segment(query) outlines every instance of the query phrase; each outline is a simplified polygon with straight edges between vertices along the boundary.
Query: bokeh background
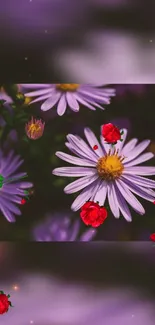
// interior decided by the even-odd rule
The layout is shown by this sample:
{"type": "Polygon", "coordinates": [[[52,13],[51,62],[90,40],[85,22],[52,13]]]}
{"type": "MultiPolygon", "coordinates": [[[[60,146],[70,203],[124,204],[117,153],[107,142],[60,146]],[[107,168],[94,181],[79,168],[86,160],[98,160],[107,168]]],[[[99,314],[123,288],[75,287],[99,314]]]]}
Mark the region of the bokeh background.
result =
{"type": "Polygon", "coordinates": [[[154,325],[154,318],[155,286],[154,282],[155,262],[154,258],[155,250],[151,243],[114,243],[72,243],[71,245],[67,243],[28,243],[24,244],[12,243],[0,243],[0,260],[2,267],[0,273],[0,289],[6,293],[11,295],[11,301],[14,308],[10,308],[7,314],[0,315],[0,324],[3,325],[70,325],[74,324],[79,325],[101,325],[104,323],[107,325],[139,325],[154,325]]]}
{"type": "Polygon", "coordinates": [[[119,83],[155,83],[155,62],[154,58],[155,42],[155,28],[154,13],[155,5],[152,0],[145,1],[138,0],[37,0],[1,0],[0,23],[0,42],[1,46],[0,57],[0,80],[4,81],[21,82],[76,82],[83,83],[88,82],[119,83]]]}
{"type": "MultiPolygon", "coordinates": [[[[1,116],[5,114],[4,118],[7,122],[1,124],[1,130],[0,134],[1,146],[5,153],[12,149],[24,159],[24,164],[21,170],[28,172],[28,180],[34,183],[34,193],[30,198],[25,205],[21,206],[22,216],[17,216],[15,224],[11,224],[0,213],[0,240],[3,241],[25,241],[34,240],[33,235],[37,225],[45,222],[47,215],[51,217],[56,216],[57,221],[62,216],[66,216],[70,218],[72,223],[79,219],[80,227],[78,237],[88,229],[80,219],[79,211],[75,213],[71,212],[70,207],[76,195],[67,195],[63,192],[63,188],[72,180],[68,178],[63,178],[52,175],[52,170],[57,167],[68,165],[55,156],[55,151],[63,151],[68,152],[65,146],[65,140],[68,133],[78,134],[79,136],[84,137],[83,131],[85,127],[90,127],[98,137],[100,133],[100,125],[111,122],[115,124],[119,127],[126,127],[129,131],[127,140],[137,137],[140,141],[146,139],[150,139],[151,143],[148,150],[155,153],[154,111],[155,103],[155,85],[147,85],[143,84],[135,85],[131,84],[127,85],[109,85],[116,88],[116,97],[112,98],[111,104],[106,107],[105,112],[98,109],[94,112],[82,106],[79,113],[75,113],[68,110],[65,115],[61,117],[57,115],[55,107],[47,112],[42,112],[40,108],[40,103],[29,105],[24,105],[16,102],[15,107],[10,110],[1,107],[1,116]],[[37,140],[28,140],[25,133],[25,123],[31,119],[31,115],[37,118],[42,118],[45,122],[45,130],[43,136],[37,140]]],[[[150,234],[155,232],[155,205],[140,198],[141,201],[146,211],[145,215],[141,216],[132,211],[133,222],[129,223],[122,217],[118,220],[113,217],[110,212],[104,224],[98,228],[97,233],[93,240],[114,241],[149,241],[150,234]]],[[[4,86],[10,95],[10,90],[15,88],[13,85],[5,84],[4,86]]],[[[153,157],[146,165],[155,165],[155,161],[153,157]]],[[[58,236],[57,240],[61,240],[61,236],[58,236]]]]}

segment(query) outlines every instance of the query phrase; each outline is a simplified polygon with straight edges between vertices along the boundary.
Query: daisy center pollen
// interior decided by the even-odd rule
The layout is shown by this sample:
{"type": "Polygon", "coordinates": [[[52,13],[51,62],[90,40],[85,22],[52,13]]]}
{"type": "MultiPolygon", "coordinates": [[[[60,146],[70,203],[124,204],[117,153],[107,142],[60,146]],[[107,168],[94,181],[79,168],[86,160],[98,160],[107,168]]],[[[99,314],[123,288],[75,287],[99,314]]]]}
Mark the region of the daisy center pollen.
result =
{"type": "Polygon", "coordinates": [[[41,126],[40,125],[36,123],[37,124],[33,124],[29,125],[28,132],[34,133],[35,132],[39,132],[41,130],[41,126]]]}
{"type": "Polygon", "coordinates": [[[118,152],[114,152],[111,156],[110,151],[106,156],[102,157],[98,160],[97,166],[97,170],[100,177],[106,180],[113,180],[119,178],[122,174],[124,167],[122,163],[122,162],[124,159],[124,157],[118,156],[118,152]]]}
{"type": "Polygon", "coordinates": [[[77,84],[56,84],[56,88],[59,90],[64,91],[76,91],[79,87],[81,85],[77,84]]]}

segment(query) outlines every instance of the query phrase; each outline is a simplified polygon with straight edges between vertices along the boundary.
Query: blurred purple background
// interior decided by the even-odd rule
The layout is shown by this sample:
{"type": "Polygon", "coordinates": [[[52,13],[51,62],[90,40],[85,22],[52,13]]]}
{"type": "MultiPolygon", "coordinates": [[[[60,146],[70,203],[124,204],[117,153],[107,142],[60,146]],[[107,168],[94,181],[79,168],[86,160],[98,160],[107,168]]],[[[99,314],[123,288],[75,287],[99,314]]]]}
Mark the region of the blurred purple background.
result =
{"type": "Polygon", "coordinates": [[[26,325],[30,324],[39,325],[103,325],[103,323],[107,325],[154,325],[154,278],[155,264],[149,261],[154,259],[155,250],[150,243],[132,244],[125,244],[111,243],[107,244],[103,243],[89,244],[65,244],[56,245],[44,244],[13,244],[1,243],[2,248],[5,259],[1,273],[0,287],[6,294],[12,295],[10,299],[14,307],[9,310],[7,314],[0,315],[0,325],[26,325]],[[11,258],[12,264],[10,269],[10,260],[11,258]]]}
{"type": "Polygon", "coordinates": [[[117,83],[153,83],[155,80],[155,71],[154,50],[155,38],[154,5],[151,0],[146,3],[139,0],[81,0],[77,1],[63,0],[2,0],[1,4],[0,19],[0,36],[1,44],[0,63],[1,77],[2,81],[12,79],[13,81],[32,82],[54,81],[67,82],[77,82],[81,83],[90,82],[117,83]]]}

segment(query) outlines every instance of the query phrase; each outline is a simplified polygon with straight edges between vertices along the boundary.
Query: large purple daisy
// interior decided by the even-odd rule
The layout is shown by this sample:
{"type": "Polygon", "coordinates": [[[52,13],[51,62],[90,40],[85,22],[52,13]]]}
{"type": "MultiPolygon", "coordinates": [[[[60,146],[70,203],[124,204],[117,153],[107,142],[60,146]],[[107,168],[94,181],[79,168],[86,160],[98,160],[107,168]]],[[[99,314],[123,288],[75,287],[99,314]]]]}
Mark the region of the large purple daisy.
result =
{"type": "Polygon", "coordinates": [[[30,104],[41,101],[44,101],[41,106],[41,110],[46,111],[50,109],[57,104],[57,112],[61,117],[65,113],[67,106],[74,112],[78,112],[80,108],[80,104],[85,106],[92,110],[96,110],[96,106],[103,110],[105,109],[99,104],[110,104],[110,100],[111,96],[115,96],[115,90],[110,88],[101,88],[97,85],[81,84],[24,84],[21,86],[30,89],[32,88],[36,90],[29,92],[24,95],[30,97],[36,97],[30,104]]]}
{"type": "Polygon", "coordinates": [[[96,234],[96,229],[90,228],[83,233],[83,234],[79,236],[80,226],[80,220],[74,220],[74,222],[69,214],[69,213],[57,213],[52,216],[48,216],[46,220],[42,223],[36,226],[33,231],[33,236],[36,241],[50,242],[53,241],[89,241],[93,239],[96,234]]]}
{"type": "Polygon", "coordinates": [[[133,193],[149,201],[154,201],[155,193],[151,188],[155,188],[155,181],[148,179],[142,176],[155,175],[155,167],[139,166],[139,164],[151,159],[154,155],[151,153],[141,153],[146,149],[150,142],[150,140],[146,140],[137,145],[138,139],[132,139],[123,147],[127,134],[127,130],[123,128],[124,133],[122,142],[119,141],[115,146],[115,148],[110,149],[110,148],[101,135],[101,146],[94,134],[89,128],[85,128],[84,131],[88,144],[79,137],[71,134],[67,136],[67,141],[66,146],[77,156],[73,156],[62,152],[56,152],[56,154],[59,158],[79,167],[61,167],[53,170],[53,174],[58,176],[75,177],[81,177],[79,179],[66,186],[64,190],[68,195],[82,190],[71,206],[72,210],[77,211],[88,200],[98,201],[101,206],[105,204],[106,196],[108,199],[110,208],[113,214],[116,218],[120,218],[120,213],[124,216],[127,221],[131,221],[132,217],[129,209],[127,203],[137,212],[142,215],[146,212],[133,193]],[[94,145],[98,146],[97,150],[93,150],[94,145]]]}
{"type": "Polygon", "coordinates": [[[22,178],[28,174],[24,173],[16,173],[17,169],[20,167],[23,162],[24,161],[20,159],[20,156],[14,156],[13,150],[5,157],[2,152],[1,150],[0,152],[0,209],[3,214],[9,222],[15,222],[15,215],[21,215],[21,212],[19,208],[15,205],[15,203],[19,204],[21,203],[21,199],[25,196],[25,189],[32,188],[33,184],[29,182],[22,181],[22,178]]]}

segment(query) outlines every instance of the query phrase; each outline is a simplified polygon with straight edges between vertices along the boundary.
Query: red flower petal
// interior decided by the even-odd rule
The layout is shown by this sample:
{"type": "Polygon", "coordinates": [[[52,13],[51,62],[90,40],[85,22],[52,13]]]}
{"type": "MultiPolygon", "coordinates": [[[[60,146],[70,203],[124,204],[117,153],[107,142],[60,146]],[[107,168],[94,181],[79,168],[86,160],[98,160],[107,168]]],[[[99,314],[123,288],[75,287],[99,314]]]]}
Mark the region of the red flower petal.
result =
{"type": "Polygon", "coordinates": [[[154,241],[155,243],[155,233],[152,233],[150,236],[150,240],[154,241]]]}
{"type": "Polygon", "coordinates": [[[99,204],[92,201],[88,201],[90,202],[86,202],[81,209],[80,216],[82,220],[87,226],[98,227],[104,222],[107,217],[107,211],[104,207],[100,207],[99,204]]]}
{"type": "Polygon", "coordinates": [[[111,144],[116,143],[117,143],[117,141],[121,139],[121,134],[119,129],[114,125],[110,123],[103,125],[102,128],[102,135],[107,143],[111,144]]]}

